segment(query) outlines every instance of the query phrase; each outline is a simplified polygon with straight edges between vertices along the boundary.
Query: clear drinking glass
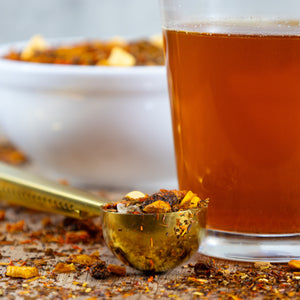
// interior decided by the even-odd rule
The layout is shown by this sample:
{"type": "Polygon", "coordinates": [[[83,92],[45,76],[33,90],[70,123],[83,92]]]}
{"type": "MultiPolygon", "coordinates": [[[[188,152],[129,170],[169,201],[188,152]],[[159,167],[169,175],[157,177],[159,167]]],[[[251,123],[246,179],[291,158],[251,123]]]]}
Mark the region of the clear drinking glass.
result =
{"type": "Polygon", "coordinates": [[[210,256],[247,261],[274,261],[281,262],[300,258],[300,22],[300,0],[161,0],[163,30],[165,43],[167,68],[178,176],[180,189],[190,189],[204,198],[210,198],[208,214],[207,235],[199,251],[210,256]]]}

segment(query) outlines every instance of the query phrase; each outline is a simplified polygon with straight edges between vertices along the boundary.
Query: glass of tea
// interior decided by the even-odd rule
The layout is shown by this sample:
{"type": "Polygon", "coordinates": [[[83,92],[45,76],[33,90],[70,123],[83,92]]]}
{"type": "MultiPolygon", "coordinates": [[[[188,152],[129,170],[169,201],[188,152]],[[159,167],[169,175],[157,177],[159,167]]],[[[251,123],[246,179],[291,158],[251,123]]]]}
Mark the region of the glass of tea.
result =
{"type": "Polygon", "coordinates": [[[282,262],[300,258],[300,0],[161,0],[163,33],[164,37],[171,109],[179,188],[193,191],[203,198],[209,198],[209,204],[207,226],[207,235],[199,251],[206,255],[234,260],[282,262]]]}

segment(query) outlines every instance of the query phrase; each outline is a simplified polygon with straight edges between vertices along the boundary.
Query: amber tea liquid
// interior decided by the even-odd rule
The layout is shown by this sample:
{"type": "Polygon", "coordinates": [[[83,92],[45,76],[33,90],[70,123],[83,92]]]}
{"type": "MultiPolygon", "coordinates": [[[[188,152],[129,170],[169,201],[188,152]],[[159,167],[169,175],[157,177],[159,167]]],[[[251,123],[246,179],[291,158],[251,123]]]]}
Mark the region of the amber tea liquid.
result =
{"type": "Polygon", "coordinates": [[[165,30],[166,47],[166,56],[168,71],[178,175],[180,189],[191,189],[202,197],[210,199],[208,218],[208,228],[234,232],[270,234],[300,233],[300,36],[281,34],[270,32],[266,34],[196,32],[176,30],[165,30]]]}

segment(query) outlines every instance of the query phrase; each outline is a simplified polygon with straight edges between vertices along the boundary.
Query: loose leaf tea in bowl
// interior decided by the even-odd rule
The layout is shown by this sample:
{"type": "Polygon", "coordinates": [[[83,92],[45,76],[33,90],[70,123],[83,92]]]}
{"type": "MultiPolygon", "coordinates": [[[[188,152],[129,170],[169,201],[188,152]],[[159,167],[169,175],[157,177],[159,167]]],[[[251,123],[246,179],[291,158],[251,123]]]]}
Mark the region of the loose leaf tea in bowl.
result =
{"type": "Polygon", "coordinates": [[[96,40],[75,42],[68,44],[67,43],[56,46],[50,46],[46,40],[41,35],[37,35],[32,38],[22,50],[12,50],[4,56],[4,58],[14,60],[28,62],[53,64],[76,65],[105,66],[131,66],[164,65],[164,57],[162,35],[149,38],[138,39],[130,41],[120,38],[115,38],[105,41],[96,40]]]}

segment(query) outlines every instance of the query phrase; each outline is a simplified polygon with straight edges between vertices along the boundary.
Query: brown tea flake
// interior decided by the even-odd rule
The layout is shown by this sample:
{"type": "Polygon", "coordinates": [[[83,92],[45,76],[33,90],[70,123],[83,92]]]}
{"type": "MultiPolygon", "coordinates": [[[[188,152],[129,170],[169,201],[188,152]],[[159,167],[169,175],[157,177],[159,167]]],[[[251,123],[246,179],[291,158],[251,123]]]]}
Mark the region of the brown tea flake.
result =
{"type": "Polygon", "coordinates": [[[151,203],[144,207],[143,211],[147,213],[164,213],[169,212],[171,211],[171,207],[169,203],[159,200],[152,203],[151,203]]]}
{"type": "Polygon", "coordinates": [[[19,222],[15,223],[7,223],[6,226],[6,231],[9,232],[20,232],[24,231],[24,220],[20,220],[19,222]]]}
{"type": "Polygon", "coordinates": [[[66,243],[72,244],[81,243],[79,242],[86,243],[90,240],[90,236],[87,231],[81,230],[83,231],[75,231],[67,232],[66,235],[66,243]]]}
{"type": "Polygon", "coordinates": [[[214,269],[215,271],[214,266],[210,265],[211,264],[205,263],[200,262],[195,264],[194,269],[195,274],[200,277],[209,277],[214,269]]]}
{"type": "Polygon", "coordinates": [[[47,261],[43,259],[34,259],[33,261],[34,265],[39,266],[43,266],[47,265],[47,261]]]}
{"type": "Polygon", "coordinates": [[[54,250],[51,248],[47,248],[45,251],[45,255],[47,256],[51,256],[54,257],[55,255],[54,250]]]}
{"type": "Polygon", "coordinates": [[[107,266],[107,270],[111,273],[115,275],[121,276],[125,276],[126,274],[126,269],[125,267],[112,264],[110,264],[107,266]]]}
{"type": "Polygon", "coordinates": [[[207,283],[208,281],[204,279],[192,277],[188,277],[188,282],[192,282],[197,284],[201,284],[202,285],[207,283]]]}
{"type": "Polygon", "coordinates": [[[69,259],[68,260],[69,262],[82,265],[89,266],[94,265],[92,264],[98,263],[96,262],[100,259],[95,256],[83,254],[79,254],[77,255],[70,255],[69,259]]]}
{"type": "Polygon", "coordinates": [[[110,273],[107,268],[106,263],[103,261],[99,261],[90,268],[90,274],[93,278],[98,279],[105,279],[109,277],[110,273]]]}
{"type": "Polygon", "coordinates": [[[5,218],[5,211],[4,210],[0,210],[0,221],[4,220],[5,218]]]}
{"type": "Polygon", "coordinates": [[[44,228],[45,226],[45,228],[48,227],[49,227],[53,225],[51,219],[52,218],[47,217],[45,218],[41,221],[41,222],[44,228]]]}

